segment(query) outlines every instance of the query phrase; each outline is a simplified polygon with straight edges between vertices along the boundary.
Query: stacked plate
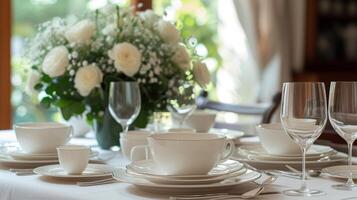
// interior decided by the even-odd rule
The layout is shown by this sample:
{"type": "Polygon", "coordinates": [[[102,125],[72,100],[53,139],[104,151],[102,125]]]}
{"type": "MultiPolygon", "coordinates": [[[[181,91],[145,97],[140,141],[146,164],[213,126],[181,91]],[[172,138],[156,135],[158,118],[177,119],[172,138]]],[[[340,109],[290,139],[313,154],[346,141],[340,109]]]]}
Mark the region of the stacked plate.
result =
{"type": "MultiPolygon", "coordinates": [[[[13,167],[17,167],[21,168],[26,167],[32,167],[51,164],[58,163],[58,157],[56,152],[53,153],[35,154],[25,152],[20,148],[18,144],[14,143],[15,144],[10,144],[4,145],[0,147],[0,164],[9,166],[13,167]]],[[[100,154],[96,151],[92,151],[90,157],[94,157],[100,154]]]]}
{"type": "Polygon", "coordinates": [[[214,192],[229,190],[238,185],[256,180],[262,175],[260,173],[246,169],[243,164],[238,161],[232,160],[228,160],[214,167],[208,174],[200,175],[165,175],[155,163],[153,160],[142,160],[133,162],[127,166],[127,169],[118,169],[113,172],[113,177],[120,181],[132,184],[143,190],[150,192],[168,193],[172,194],[181,193],[191,193],[214,192]]]}
{"type": "MultiPolygon", "coordinates": [[[[296,165],[300,166],[302,161],[302,154],[270,154],[263,149],[261,145],[250,145],[248,146],[241,146],[237,151],[233,157],[236,160],[246,162],[250,164],[257,165],[263,165],[267,168],[275,168],[279,165],[296,165]]],[[[339,152],[327,146],[317,145],[312,145],[308,151],[306,155],[306,164],[311,167],[320,168],[330,165],[346,161],[347,155],[339,152]]]]}

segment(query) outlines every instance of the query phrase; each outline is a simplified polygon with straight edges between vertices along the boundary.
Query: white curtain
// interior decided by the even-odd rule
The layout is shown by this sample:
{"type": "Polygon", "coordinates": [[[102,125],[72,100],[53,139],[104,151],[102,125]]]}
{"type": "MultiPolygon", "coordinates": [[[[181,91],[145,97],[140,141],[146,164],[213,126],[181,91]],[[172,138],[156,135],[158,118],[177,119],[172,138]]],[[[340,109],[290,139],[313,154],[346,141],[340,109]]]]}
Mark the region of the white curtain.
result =
{"type": "Polygon", "coordinates": [[[225,1],[219,1],[218,5],[219,29],[219,36],[223,41],[220,50],[224,61],[223,66],[218,75],[218,82],[217,86],[218,90],[222,89],[221,94],[225,90],[233,90],[230,96],[235,95],[240,96],[245,95],[244,100],[240,97],[225,97],[231,98],[230,102],[242,103],[245,100],[252,102],[252,100],[267,102],[271,101],[272,96],[277,92],[281,90],[281,83],[291,80],[291,73],[293,70],[298,71],[302,69],[304,48],[305,6],[305,0],[229,0],[225,1]],[[231,82],[241,87],[237,87],[231,86],[227,88],[224,83],[228,80],[235,80],[231,82]],[[247,92],[243,90],[248,90],[251,92],[247,92]]]}

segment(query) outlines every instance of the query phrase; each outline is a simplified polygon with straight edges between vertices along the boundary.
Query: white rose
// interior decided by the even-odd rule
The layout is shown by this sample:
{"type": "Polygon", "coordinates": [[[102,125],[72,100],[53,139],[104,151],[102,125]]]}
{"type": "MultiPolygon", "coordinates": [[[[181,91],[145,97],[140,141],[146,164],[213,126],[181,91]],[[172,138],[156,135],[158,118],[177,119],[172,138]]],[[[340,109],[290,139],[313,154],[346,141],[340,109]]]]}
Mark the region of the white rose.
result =
{"type": "Polygon", "coordinates": [[[66,39],[71,43],[82,44],[88,42],[95,31],[96,28],[94,23],[92,21],[85,19],[86,20],[79,21],[79,22],[75,24],[66,31],[65,34],[66,39]]]}
{"type": "Polygon", "coordinates": [[[115,45],[112,50],[111,49],[108,53],[109,57],[114,60],[114,65],[118,72],[122,72],[126,75],[131,77],[137,73],[141,64],[141,54],[139,50],[133,45],[129,43],[125,42],[124,43],[120,43],[115,45]]]}
{"type": "Polygon", "coordinates": [[[208,83],[209,85],[210,79],[210,74],[207,67],[205,63],[201,62],[196,62],[194,63],[193,72],[195,79],[200,86],[204,88],[208,83]]]}
{"type": "Polygon", "coordinates": [[[179,32],[174,25],[169,22],[164,20],[160,20],[157,25],[158,29],[158,31],[162,39],[166,42],[173,45],[177,44],[180,40],[180,34],[179,32]]]}
{"type": "Polygon", "coordinates": [[[47,53],[42,64],[42,70],[43,72],[51,77],[55,77],[60,76],[64,74],[69,63],[68,54],[69,54],[67,48],[63,46],[57,46],[47,53]]]}
{"type": "Polygon", "coordinates": [[[102,81],[103,75],[101,71],[97,66],[93,65],[86,65],[86,66],[79,68],[75,76],[74,83],[74,87],[76,88],[80,95],[84,96],[88,96],[92,90],[93,89],[97,86],[99,86],[102,81]]]}
{"type": "Polygon", "coordinates": [[[151,25],[153,25],[157,20],[158,16],[150,9],[140,12],[139,13],[139,17],[145,21],[147,23],[151,25]]]}
{"type": "Polygon", "coordinates": [[[187,71],[190,67],[190,62],[191,60],[189,55],[184,45],[179,44],[181,45],[178,45],[176,50],[172,58],[172,61],[179,66],[182,70],[187,71]]]}
{"type": "Polygon", "coordinates": [[[104,14],[108,14],[106,15],[112,14],[116,12],[116,8],[114,4],[107,4],[107,5],[100,9],[100,11],[104,14]]]}
{"type": "Polygon", "coordinates": [[[117,29],[116,24],[108,24],[107,27],[106,25],[102,31],[103,34],[105,35],[112,36],[114,37],[117,33],[117,29]]]}
{"type": "Polygon", "coordinates": [[[26,92],[28,95],[32,95],[38,92],[34,88],[37,83],[38,83],[40,79],[40,75],[37,71],[31,70],[31,71],[28,77],[26,84],[26,92]]]}

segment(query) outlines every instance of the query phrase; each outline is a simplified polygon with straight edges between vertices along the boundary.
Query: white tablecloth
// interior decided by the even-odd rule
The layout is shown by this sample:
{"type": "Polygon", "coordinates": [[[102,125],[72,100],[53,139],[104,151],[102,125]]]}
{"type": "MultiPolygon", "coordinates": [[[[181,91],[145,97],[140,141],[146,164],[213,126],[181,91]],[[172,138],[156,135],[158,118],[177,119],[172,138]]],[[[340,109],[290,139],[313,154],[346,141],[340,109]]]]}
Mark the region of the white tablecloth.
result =
{"type": "MultiPolygon", "coordinates": [[[[169,196],[165,195],[160,195],[143,192],[129,184],[123,183],[115,183],[111,184],[87,187],[80,187],[71,182],[55,180],[49,179],[35,175],[25,176],[17,176],[3,167],[0,170],[0,200],[84,200],[101,200],[150,199],[168,199],[169,196]]],[[[332,188],[331,185],[338,183],[336,180],[329,179],[325,177],[308,179],[308,185],[310,188],[323,190],[326,194],[325,196],[315,197],[312,199],[342,199],[352,197],[357,197],[357,193],[354,191],[339,191],[332,188]]],[[[289,178],[279,177],[275,183],[265,190],[279,191],[289,188],[294,188],[298,187],[300,183],[299,180],[289,178]]],[[[288,197],[281,194],[274,194],[261,196],[258,199],[269,199],[273,200],[280,199],[305,199],[301,197],[288,197]]],[[[118,155],[108,163],[118,167],[123,167],[128,162],[118,152],[118,155]]],[[[0,131],[0,142],[11,141],[15,139],[12,133],[8,131],[0,131]]],[[[92,141],[77,139],[75,143],[87,143],[92,141]]],[[[243,191],[250,188],[245,187],[243,188],[237,188],[236,191],[243,191]]]]}

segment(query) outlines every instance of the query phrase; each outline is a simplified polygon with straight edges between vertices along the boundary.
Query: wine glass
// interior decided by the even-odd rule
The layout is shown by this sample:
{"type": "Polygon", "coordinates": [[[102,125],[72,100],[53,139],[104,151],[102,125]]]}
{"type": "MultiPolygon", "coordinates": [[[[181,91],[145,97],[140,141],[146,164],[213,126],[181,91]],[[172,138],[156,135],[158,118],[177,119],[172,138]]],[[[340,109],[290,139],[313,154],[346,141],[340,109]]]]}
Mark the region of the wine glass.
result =
{"type": "Polygon", "coordinates": [[[111,82],[109,90],[109,110],[114,119],[119,123],[120,123],[123,129],[123,132],[128,132],[129,127],[138,116],[141,108],[141,96],[139,86],[140,85],[136,82],[118,81],[120,82],[111,82]]]}
{"type": "Polygon", "coordinates": [[[351,190],[357,186],[353,181],[352,173],[351,169],[352,163],[351,159],[352,157],[352,146],[357,137],[357,82],[331,82],[329,96],[329,107],[328,112],[330,121],[333,127],[338,134],[347,142],[348,146],[348,163],[349,167],[348,180],[347,182],[343,184],[333,185],[334,188],[341,190],[351,190]]]}
{"type": "Polygon", "coordinates": [[[306,185],[306,175],[305,160],[306,152],[313,143],[320,135],[327,121],[327,108],[325,87],[324,83],[318,82],[290,82],[290,83],[283,83],[281,109],[280,116],[282,125],[286,133],[293,141],[299,145],[302,151],[302,183],[300,188],[287,190],[283,192],[285,195],[294,196],[315,196],[325,194],[321,191],[308,189],[306,185]]]}
{"type": "Polygon", "coordinates": [[[185,121],[194,111],[196,108],[196,104],[194,90],[194,86],[188,83],[184,83],[178,87],[176,93],[169,99],[168,100],[167,109],[172,113],[173,117],[174,117],[179,120],[179,127],[182,128],[185,121]]]}

